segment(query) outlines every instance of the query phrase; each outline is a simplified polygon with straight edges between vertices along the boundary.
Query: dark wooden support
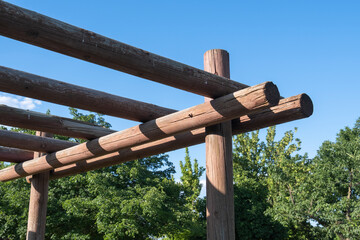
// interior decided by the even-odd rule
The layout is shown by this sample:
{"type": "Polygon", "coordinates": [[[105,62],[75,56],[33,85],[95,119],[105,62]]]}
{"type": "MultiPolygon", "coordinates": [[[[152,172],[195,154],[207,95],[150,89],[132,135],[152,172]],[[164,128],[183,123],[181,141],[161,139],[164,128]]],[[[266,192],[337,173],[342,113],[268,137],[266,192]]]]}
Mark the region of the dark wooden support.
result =
{"type": "Polygon", "coordinates": [[[60,140],[51,138],[21,133],[3,130],[0,130],[0,146],[4,146],[8,147],[19,148],[26,150],[48,153],[54,152],[78,145],[74,142],[60,140]]]}
{"type": "MultiPolygon", "coordinates": [[[[29,208],[28,220],[27,233],[27,240],[41,240],[45,239],[45,233],[46,217],[48,196],[49,176],[49,172],[44,172],[33,175],[31,181],[31,186],[29,208]]],[[[52,137],[52,134],[49,134],[41,132],[36,132],[36,136],[48,137],[52,137]]],[[[44,155],[44,153],[34,153],[34,159],[44,155]]]]}
{"type": "Polygon", "coordinates": [[[87,110],[113,116],[141,122],[145,122],[175,112],[176,110],[160,107],[155,105],[134,100],[83,87],[59,81],[43,77],[20,71],[0,66],[0,91],[11,93],[32,98],[63,105],[87,110]]]}
{"type": "MultiPolygon", "coordinates": [[[[50,176],[51,179],[55,179],[73,175],[114,165],[137,159],[170,151],[186,147],[202,143],[205,141],[205,128],[195,130],[179,134],[146,144],[131,148],[127,148],[115,153],[98,158],[88,160],[54,169],[50,176]]],[[[232,125],[233,135],[247,132],[287,122],[310,117],[313,111],[313,107],[311,99],[305,94],[301,94],[290,98],[280,100],[280,104],[255,115],[249,115],[233,120],[232,125]]]]}
{"type": "Polygon", "coordinates": [[[4,105],[0,105],[0,124],[16,127],[23,128],[40,131],[72,137],[78,138],[89,139],[93,139],[110,134],[116,132],[116,131],[108,129],[85,122],[75,120],[51,115],[44,114],[32,111],[15,108],[4,105]]]}
{"type": "MultiPolygon", "coordinates": [[[[50,176],[51,179],[55,179],[105,167],[125,162],[182,148],[202,143],[205,141],[205,127],[199,129],[179,134],[135,147],[123,149],[118,152],[100,157],[54,169],[50,176]]],[[[311,99],[305,94],[301,94],[293,97],[280,100],[278,105],[255,114],[243,116],[237,119],[232,120],[232,134],[234,135],[288,122],[309,117],[312,113],[313,107],[311,99]]],[[[12,148],[0,147],[0,161],[11,162],[17,163],[33,159],[33,152],[12,148]]]]}
{"type": "Polygon", "coordinates": [[[131,128],[102,137],[49,155],[25,162],[0,170],[0,181],[6,181],[38,173],[92,158],[100,156],[127,148],[133,147],[180,133],[230,120],[245,115],[260,111],[278,103],[280,96],[277,88],[271,81],[251,87],[247,88],[202,104],[159,118],[131,128]]]}
{"type": "MultiPolygon", "coordinates": [[[[207,240],[235,240],[234,198],[233,187],[233,175],[232,152],[232,128],[231,121],[229,121],[206,127],[206,135],[205,139],[206,147],[206,205],[207,209],[206,213],[207,221],[207,240]]],[[[229,55],[227,51],[219,49],[208,50],[204,55],[204,69],[209,72],[230,79],[229,55]]]]}
{"type": "Polygon", "coordinates": [[[234,92],[248,86],[243,84],[233,81],[224,78],[178,62],[131,46],[103,36],[37,13],[11,4],[0,0],[0,34],[4,36],[60,53],[127,73],[143,78],[198,94],[208,97],[216,98],[234,92]]]}
{"type": "Polygon", "coordinates": [[[34,152],[15,148],[4,147],[0,146],[0,161],[5,162],[18,163],[23,162],[34,158],[34,152]]]}
{"type": "MultiPolygon", "coordinates": [[[[278,105],[262,111],[256,114],[246,115],[232,121],[232,133],[233,135],[263,128],[274,125],[292,121],[308,117],[312,114],[313,108],[311,100],[305,93],[281,100],[278,105]]],[[[0,145],[5,145],[22,148],[20,149],[0,146],[0,161],[17,163],[33,159],[33,151],[38,151],[51,152],[61,150],[76,145],[76,143],[64,141],[60,141],[61,145],[56,142],[60,140],[51,139],[13,132],[5,132],[5,140],[0,139],[0,145]],[[22,139],[26,139],[26,142],[22,142],[22,139]],[[21,150],[27,149],[32,151],[21,150]]],[[[190,132],[183,133],[157,141],[148,144],[142,145],[136,148],[128,149],[121,154],[116,156],[118,161],[121,155],[128,162],[128,158],[135,159],[137,155],[140,158],[198,144],[204,142],[205,136],[205,129],[201,128],[190,132]],[[148,156],[146,150],[149,149],[148,156]]],[[[85,164],[84,170],[91,170],[91,164],[85,164]]],[[[99,159],[99,163],[105,161],[105,157],[101,162],[99,159]]],[[[3,131],[0,130],[0,136],[3,131]]]]}

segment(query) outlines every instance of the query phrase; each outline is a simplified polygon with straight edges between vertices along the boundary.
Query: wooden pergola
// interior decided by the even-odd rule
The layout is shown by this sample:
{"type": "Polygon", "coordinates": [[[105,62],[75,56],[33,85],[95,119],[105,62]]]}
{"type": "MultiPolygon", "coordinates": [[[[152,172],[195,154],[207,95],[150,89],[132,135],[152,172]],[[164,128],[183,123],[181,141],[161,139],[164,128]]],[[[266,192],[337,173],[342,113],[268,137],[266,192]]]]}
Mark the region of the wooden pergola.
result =
{"type": "Polygon", "coordinates": [[[181,111],[174,110],[47,78],[0,66],[0,91],[10,93],[135,121],[142,122],[137,126],[117,132],[87,123],[66,118],[43,114],[0,105],[0,124],[36,130],[37,136],[0,130],[0,161],[17,163],[0,171],[0,181],[7,181],[27,177],[31,185],[27,239],[44,239],[48,190],[49,180],[65,177],[205,142],[206,146],[207,239],[235,239],[232,161],[232,135],[246,132],[311,116],[313,109],[312,100],[305,94],[285,98],[281,98],[277,88],[271,81],[254,86],[249,86],[230,80],[229,56],[226,51],[217,49],[207,51],[204,56],[205,71],[154,54],[20,7],[0,1],[0,34],[7,37],[153,81],[204,96],[204,103],[181,111]],[[52,134],[56,134],[89,140],[81,144],[51,138],[52,134]]]}

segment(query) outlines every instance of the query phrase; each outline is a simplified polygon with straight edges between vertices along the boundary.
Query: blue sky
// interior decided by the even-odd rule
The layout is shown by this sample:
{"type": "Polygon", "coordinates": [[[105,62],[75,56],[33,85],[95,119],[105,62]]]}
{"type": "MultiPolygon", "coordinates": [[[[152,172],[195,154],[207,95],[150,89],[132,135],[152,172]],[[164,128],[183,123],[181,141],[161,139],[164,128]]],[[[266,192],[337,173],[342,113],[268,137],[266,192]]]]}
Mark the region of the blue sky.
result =
{"type": "MultiPolygon", "coordinates": [[[[71,0],[53,1],[38,0],[28,1],[9,1],[9,2],[143,49],[202,69],[204,51],[215,48],[225,49],[230,53],[231,79],[250,85],[254,85],[267,81],[273,81],[278,87],[282,96],[287,97],[306,92],[314,101],[314,114],[310,118],[281,125],[277,128],[279,133],[298,127],[297,137],[302,140],[303,152],[308,152],[310,157],[314,156],[321,143],[326,140],[334,140],[338,131],[345,126],[352,126],[360,114],[360,47],[360,1],[303,0],[281,1],[275,0],[221,1],[95,1],[71,0]]],[[[13,40],[0,36],[0,65],[79,85],[104,91],[126,97],[180,110],[203,102],[203,97],[152,82],[13,40]]],[[[0,101],[41,112],[51,109],[52,114],[69,117],[67,107],[42,102],[36,102],[0,92],[0,101]]],[[[197,158],[201,165],[205,165],[205,145],[190,148],[190,155],[197,158]]],[[[122,130],[138,123],[106,117],[116,130],[122,130]]],[[[178,167],[178,161],[184,158],[184,150],[170,152],[170,159],[178,167]]]]}

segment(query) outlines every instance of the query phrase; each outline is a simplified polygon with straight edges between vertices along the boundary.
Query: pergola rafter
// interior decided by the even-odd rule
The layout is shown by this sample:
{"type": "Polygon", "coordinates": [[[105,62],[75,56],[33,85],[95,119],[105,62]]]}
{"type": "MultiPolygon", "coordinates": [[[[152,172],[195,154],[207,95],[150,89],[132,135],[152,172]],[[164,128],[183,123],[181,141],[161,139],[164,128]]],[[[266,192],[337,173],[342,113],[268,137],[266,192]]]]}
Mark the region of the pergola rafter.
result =
{"type": "Polygon", "coordinates": [[[66,23],[29,10],[1,1],[0,4],[0,34],[8,37],[53,51],[90,62],[113,69],[167,85],[204,96],[214,98],[226,95],[249,86],[247,85],[221,77],[187,65],[114,40],[101,35],[66,23]]]}
{"type": "Polygon", "coordinates": [[[207,161],[212,170],[219,160],[226,161],[227,171],[206,173],[211,185],[220,198],[214,198],[208,208],[208,239],[234,239],[234,228],[232,202],[231,135],[250,131],[286,122],[308,117],[312,114],[313,106],[310,98],[305,94],[279,100],[280,96],[276,86],[269,82],[250,87],[229,79],[228,52],[221,50],[214,50],[206,54],[206,71],[201,70],[140,49],[8,3],[0,1],[0,35],[4,36],[113,69],[214,99],[202,104],[180,111],[162,107],[63,82],[0,66],[0,91],[16,94],[54,103],[83,109],[144,123],[119,132],[79,121],[9,107],[0,104],[0,124],[40,131],[38,135],[56,134],[90,140],[81,144],[25,134],[0,131],[0,161],[19,163],[0,170],[0,182],[28,176],[33,188],[43,189],[39,192],[31,192],[31,199],[44,199],[45,204],[36,204],[36,200],[30,200],[29,222],[27,239],[43,239],[46,214],[47,185],[49,179],[55,179],[112,165],[201,143],[206,139],[207,151],[207,161]],[[213,215],[213,211],[228,211],[230,214],[213,215]],[[226,183],[225,193],[220,189],[226,183]],[[215,205],[223,207],[215,210],[215,205]],[[49,153],[43,156],[40,152],[49,153]],[[219,125],[213,126],[224,122],[228,123],[219,125]],[[212,184],[218,180],[218,185],[212,184]]]}
{"type": "MultiPolygon", "coordinates": [[[[205,138],[205,128],[198,129],[182,133],[145,144],[130,148],[126,148],[114,153],[108,154],[101,157],[91,159],[81,162],[54,169],[50,176],[51,179],[56,179],[80,173],[130,161],[135,159],[142,158],[178,149],[203,143],[205,138]]],[[[246,115],[232,120],[232,134],[234,135],[260,129],[274,125],[309,117],[312,113],[312,104],[310,98],[305,94],[301,94],[293,97],[280,100],[279,104],[252,115],[246,115]]],[[[11,133],[6,135],[7,145],[13,148],[20,147],[19,139],[26,139],[32,144],[27,144],[27,148],[32,151],[39,151],[39,146],[43,152],[50,152],[48,146],[53,143],[53,139],[45,138],[19,133],[11,133]]],[[[10,162],[17,159],[22,160],[16,162],[21,162],[33,159],[33,153],[29,151],[25,151],[18,149],[13,149],[16,153],[16,157],[11,161],[9,159],[9,154],[10,148],[0,148],[0,160],[4,159],[10,162]]],[[[65,149],[58,145],[54,146],[60,149],[65,149]]],[[[31,124],[24,128],[32,128],[31,124]]],[[[69,144],[76,145],[75,143],[69,141],[69,144]]]]}
{"type": "Polygon", "coordinates": [[[33,159],[34,153],[34,152],[21,149],[0,146],[0,161],[4,162],[17,163],[23,162],[28,160],[33,159]]]}
{"type": "Polygon", "coordinates": [[[20,109],[4,105],[0,105],[0,124],[14,127],[23,128],[56,134],[70,137],[86,139],[93,139],[110,134],[116,132],[113,130],[94,125],[90,123],[79,121],[72,119],[45,114],[27,110],[20,109]]]}
{"type": "Polygon", "coordinates": [[[35,151],[45,153],[54,152],[78,145],[74,142],[73,142],[44,137],[21,133],[10,131],[4,130],[0,130],[0,146],[10,147],[15,148],[20,148],[26,150],[35,151]]]}
{"type": "Polygon", "coordinates": [[[135,121],[144,122],[176,112],[176,110],[166,108],[114,95],[100,91],[87,88],[59,81],[12,69],[0,66],[0,91],[6,92],[37,99],[49,102],[63,105],[82,109],[122,118],[135,121]]]}
{"type": "Polygon", "coordinates": [[[280,96],[276,86],[270,82],[266,82],[255,86],[246,88],[233,93],[199,105],[138,125],[128,129],[110,134],[73,147],[50,154],[43,157],[28,161],[0,170],[0,181],[6,181],[35,174],[95,157],[120,150],[124,148],[137,146],[148,142],[157,140],[183,132],[199,128],[208,126],[255,112],[278,103],[280,96]]]}

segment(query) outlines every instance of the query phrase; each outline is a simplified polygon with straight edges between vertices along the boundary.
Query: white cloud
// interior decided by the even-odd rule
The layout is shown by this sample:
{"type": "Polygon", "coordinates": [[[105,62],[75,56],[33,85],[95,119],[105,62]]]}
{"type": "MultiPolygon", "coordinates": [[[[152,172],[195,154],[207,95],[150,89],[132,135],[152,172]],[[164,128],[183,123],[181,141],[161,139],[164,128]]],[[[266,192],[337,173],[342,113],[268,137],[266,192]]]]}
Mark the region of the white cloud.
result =
{"type": "Polygon", "coordinates": [[[34,109],[37,105],[41,105],[41,101],[32,99],[27,97],[16,97],[3,95],[1,96],[0,97],[0,104],[4,104],[8,106],[25,109],[30,110],[34,109]]]}

